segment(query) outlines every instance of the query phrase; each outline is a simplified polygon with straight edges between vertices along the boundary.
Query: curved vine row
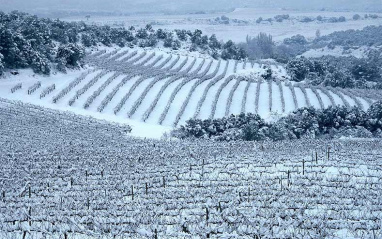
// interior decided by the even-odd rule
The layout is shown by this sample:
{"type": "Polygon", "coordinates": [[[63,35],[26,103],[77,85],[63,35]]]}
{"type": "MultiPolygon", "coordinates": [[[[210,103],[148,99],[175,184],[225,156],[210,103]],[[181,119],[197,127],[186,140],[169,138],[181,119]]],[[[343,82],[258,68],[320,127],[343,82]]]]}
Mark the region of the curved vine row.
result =
{"type": "Polygon", "coordinates": [[[173,102],[177,94],[185,84],[196,78],[189,77],[185,77],[180,84],[176,86],[176,87],[172,93],[168,102],[164,110],[161,114],[160,118],[158,122],[160,124],[162,124],[167,115],[171,105],[173,102]]]}
{"type": "Polygon", "coordinates": [[[134,65],[138,67],[139,66],[143,66],[153,58],[154,58],[156,54],[154,51],[153,53],[149,55],[146,59],[139,63],[138,63],[134,65]]]}
{"type": "Polygon", "coordinates": [[[263,81],[260,77],[259,79],[258,77],[256,90],[255,103],[255,113],[258,114],[259,108],[259,99],[260,95],[261,85],[263,81]]]}
{"type": "Polygon", "coordinates": [[[218,101],[222,91],[223,91],[224,87],[226,87],[229,83],[229,82],[235,78],[235,75],[231,75],[225,79],[223,83],[224,84],[221,84],[217,91],[215,95],[214,101],[213,101],[209,118],[212,119],[214,118],[217,106],[218,101]]]}
{"type": "MultiPolygon", "coordinates": [[[[190,100],[193,93],[200,84],[207,80],[209,80],[213,78],[217,73],[220,66],[221,61],[219,61],[218,65],[214,72],[211,74],[202,76],[199,80],[196,81],[190,90],[185,100],[182,105],[182,106],[177,115],[175,120],[174,125],[175,126],[179,123],[180,119],[184,112],[190,100]],[[212,74],[215,73],[215,75],[212,74]]],[[[203,73],[199,74],[197,78],[199,78],[200,75],[205,74],[207,73],[212,64],[212,60],[203,73]]]]}
{"type": "Polygon", "coordinates": [[[306,104],[307,104],[307,107],[311,107],[311,103],[309,98],[307,94],[306,87],[304,84],[299,84],[301,83],[295,85],[295,86],[301,89],[302,92],[304,96],[306,104]]]}
{"type": "Polygon", "coordinates": [[[173,72],[177,72],[176,73],[180,72],[182,68],[186,65],[189,59],[188,56],[178,67],[172,70],[169,71],[173,72]]]}
{"type": "Polygon", "coordinates": [[[288,86],[292,94],[293,100],[295,107],[295,109],[298,109],[299,107],[297,97],[295,91],[294,86],[293,84],[289,82],[288,86]]]}
{"type": "Polygon", "coordinates": [[[241,113],[245,113],[246,111],[246,106],[248,95],[249,88],[252,83],[254,83],[253,78],[249,78],[248,80],[247,78],[247,84],[244,91],[244,95],[242,100],[241,109],[241,113]]]}
{"type": "Polygon", "coordinates": [[[365,110],[365,109],[361,101],[350,91],[346,91],[346,90],[341,88],[337,88],[338,92],[340,92],[340,93],[349,97],[356,103],[357,107],[361,109],[361,110],[365,110]]]}
{"type": "Polygon", "coordinates": [[[196,58],[194,58],[194,59],[190,65],[191,66],[189,66],[185,69],[184,70],[179,72],[181,74],[188,74],[194,66],[196,62],[196,58]]]}
{"type": "Polygon", "coordinates": [[[234,71],[234,73],[237,73],[237,70],[239,61],[237,60],[235,60],[234,71]]]}
{"type": "Polygon", "coordinates": [[[44,98],[44,97],[54,91],[56,87],[55,88],[55,84],[54,84],[50,86],[49,86],[44,89],[40,95],[40,99],[44,98]]]}
{"type": "Polygon", "coordinates": [[[171,81],[180,76],[163,75],[163,76],[156,77],[154,80],[149,83],[149,84],[134,103],[127,115],[130,119],[135,112],[145,98],[148,93],[155,84],[160,81],[168,77],[170,77],[171,78],[167,81],[171,81]]]}
{"type": "Polygon", "coordinates": [[[94,91],[92,95],[90,95],[84,105],[84,109],[87,109],[93,102],[96,98],[97,97],[101,94],[102,90],[103,92],[107,86],[119,76],[118,72],[117,74],[116,72],[114,75],[110,77],[95,91],[94,91]]]}
{"type": "Polygon", "coordinates": [[[204,58],[201,63],[199,65],[194,71],[190,72],[191,75],[197,75],[197,74],[202,68],[206,60],[204,58]]]}
{"type": "Polygon", "coordinates": [[[148,118],[154,109],[158,102],[160,98],[169,85],[178,80],[182,78],[184,76],[176,75],[176,76],[172,76],[169,80],[168,79],[165,83],[161,88],[159,92],[157,94],[150,106],[143,115],[142,118],[143,121],[145,122],[148,118]]]}
{"type": "Polygon", "coordinates": [[[11,93],[13,93],[20,89],[22,89],[22,83],[19,83],[17,84],[13,87],[11,89],[11,93]]]}
{"type": "Polygon", "coordinates": [[[228,99],[227,100],[225,115],[226,116],[230,115],[229,114],[230,109],[232,104],[234,94],[242,80],[243,80],[243,77],[239,77],[236,81],[236,82],[232,88],[231,88],[228,99]]]}
{"type": "Polygon", "coordinates": [[[116,114],[120,111],[127,100],[138,86],[140,84],[145,80],[154,77],[153,81],[158,81],[164,76],[158,76],[155,74],[144,74],[146,75],[142,75],[132,86],[129,90],[127,94],[124,95],[124,96],[114,109],[114,114],[116,114]]]}
{"type": "Polygon", "coordinates": [[[72,90],[72,89],[85,79],[87,75],[88,75],[92,72],[95,72],[95,69],[93,69],[81,74],[79,77],[74,80],[66,87],[60,91],[58,95],[53,98],[53,103],[57,103],[58,101],[59,100],[72,90]]]}
{"type": "Polygon", "coordinates": [[[170,56],[166,58],[165,61],[164,61],[159,65],[156,67],[154,68],[161,69],[172,59],[173,55],[171,54],[172,55],[168,55],[170,56]]]}
{"type": "Polygon", "coordinates": [[[282,107],[282,112],[284,113],[286,109],[285,99],[283,90],[281,81],[278,79],[277,78],[276,83],[277,85],[279,90],[281,99],[282,107]]]}
{"type": "Polygon", "coordinates": [[[326,108],[325,107],[325,106],[321,97],[318,91],[317,92],[317,88],[313,86],[312,88],[311,86],[311,89],[315,95],[319,102],[321,110],[322,109],[326,108]]]}
{"type": "MultiPolygon", "coordinates": [[[[227,60],[225,68],[223,73],[208,83],[208,84],[204,90],[201,98],[198,103],[197,108],[194,114],[193,118],[197,118],[200,112],[202,106],[207,96],[209,89],[219,81],[223,79],[224,79],[225,76],[227,72],[229,63],[227,60]]],[[[218,66],[215,71],[217,72],[220,67],[220,62],[219,60],[218,66]]]]}
{"type": "Polygon", "coordinates": [[[327,89],[327,88],[322,86],[318,86],[317,89],[321,90],[321,92],[322,92],[328,97],[330,101],[332,106],[336,106],[336,104],[334,98],[327,89]]]}
{"type": "Polygon", "coordinates": [[[162,58],[163,60],[163,55],[158,56],[152,63],[151,63],[146,66],[147,67],[152,68],[150,67],[154,67],[154,65],[158,63],[162,58]]]}
{"type": "Polygon", "coordinates": [[[131,79],[136,76],[126,76],[128,77],[124,77],[118,85],[114,87],[112,91],[106,96],[98,107],[97,110],[98,112],[102,112],[104,109],[113,98],[115,95],[123,85],[125,85],[127,81],[131,79]]]}
{"type": "Polygon", "coordinates": [[[98,80],[110,72],[108,71],[103,71],[97,75],[80,89],[76,91],[76,93],[69,101],[69,106],[72,106],[79,97],[83,94],[91,87],[97,82],[98,82],[98,80]]]}
{"type": "Polygon", "coordinates": [[[268,91],[269,95],[268,93],[269,107],[269,112],[272,112],[273,107],[272,94],[273,96],[272,82],[273,82],[272,80],[268,80],[267,83],[268,87],[268,91]]]}
{"type": "Polygon", "coordinates": [[[351,107],[349,102],[345,99],[344,95],[337,89],[339,88],[330,87],[326,87],[329,89],[335,94],[340,97],[341,100],[347,108],[350,108],[351,107]]]}
{"type": "Polygon", "coordinates": [[[162,69],[162,70],[166,71],[170,71],[178,62],[180,59],[180,55],[178,55],[176,59],[172,62],[171,61],[170,65],[162,69]]]}
{"type": "Polygon", "coordinates": [[[372,99],[367,97],[365,97],[364,93],[360,93],[357,89],[348,89],[348,91],[352,92],[354,96],[355,95],[357,97],[361,98],[367,102],[369,104],[367,105],[372,105],[374,103],[372,99]]]}

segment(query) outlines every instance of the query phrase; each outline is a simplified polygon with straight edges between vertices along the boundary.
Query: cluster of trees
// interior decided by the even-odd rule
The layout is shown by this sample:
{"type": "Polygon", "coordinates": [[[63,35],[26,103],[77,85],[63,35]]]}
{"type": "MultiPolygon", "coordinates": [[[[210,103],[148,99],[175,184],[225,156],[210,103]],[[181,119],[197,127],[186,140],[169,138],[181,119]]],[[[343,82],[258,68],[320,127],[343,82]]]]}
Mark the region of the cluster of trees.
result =
{"type": "Polygon", "coordinates": [[[305,81],[314,85],[320,85],[345,88],[367,88],[382,89],[382,71],[381,67],[382,62],[382,58],[379,51],[370,51],[368,58],[344,57],[324,56],[320,58],[309,58],[301,57],[292,59],[287,63],[286,68],[293,81],[305,81]]]}
{"type": "Polygon", "coordinates": [[[311,49],[315,49],[327,47],[332,49],[337,46],[342,46],[345,50],[353,47],[370,46],[382,46],[382,26],[368,26],[361,30],[354,30],[340,31],[324,36],[323,37],[318,29],[316,33],[316,38],[312,41],[308,41],[303,35],[296,35],[286,39],[281,43],[277,44],[272,40],[272,36],[262,33],[260,33],[257,37],[253,38],[248,36],[245,43],[241,43],[240,46],[247,52],[249,59],[272,58],[282,63],[286,63],[297,56],[311,49]]]}
{"type": "MultiPolygon", "coordinates": [[[[247,36],[245,43],[242,43],[238,45],[245,50],[248,54],[248,58],[253,59],[260,59],[271,58],[276,60],[282,63],[287,63],[291,59],[305,52],[310,49],[311,43],[303,36],[298,34],[289,38],[284,39],[283,43],[276,44],[273,40],[272,36],[268,34],[262,33],[258,33],[257,37],[253,37],[247,36]]],[[[320,35],[319,30],[316,34],[320,35]]]]}
{"type": "Polygon", "coordinates": [[[129,29],[121,28],[113,28],[109,26],[98,26],[88,25],[83,22],[66,22],[58,20],[46,19],[20,12],[15,11],[8,14],[0,12],[0,75],[5,67],[13,69],[31,67],[36,73],[49,74],[53,65],[57,66],[57,70],[64,70],[68,67],[76,67],[81,66],[83,57],[85,56],[85,48],[99,45],[100,44],[107,46],[117,45],[121,47],[127,46],[154,47],[162,40],[165,46],[177,50],[183,46],[186,47],[190,46],[189,50],[196,51],[200,51],[211,54],[214,58],[234,59],[238,60],[243,59],[247,56],[246,52],[231,41],[226,42],[218,41],[215,35],[210,36],[204,35],[199,29],[193,32],[184,30],[177,30],[174,32],[168,32],[161,29],[154,30],[151,25],[138,29],[131,27],[129,29]]]}
{"type": "Polygon", "coordinates": [[[307,138],[333,138],[345,136],[348,137],[382,137],[382,102],[375,102],[366,113],[357,107],[349,108],[342,106],[331,107],[321,110],[317,110],[313,107],[309,108],[301,108],[273,123],[266,123],[259,115],[249,114],[232,115],[226,118],[209,120],[190,119],[186,124],[173,132],[173,136],[181,138],[205,138],[217,140],[241,140],[252,141],[275,140],[273,141],[307,138]]]}
{"type": "Polygon", "coordinates": [[[275,50],[276,46],[271,35],[263,33],[259,33],[258,36],[253,38],[249,36],[246,37],[246,42],[239,45],[243,49],[244,49],[250,59],[257,59],[274,58],[275,54],[275,50]]]}
{"type": "MultiPolygon", "coordinates": [[[[328,17],[326,18],[320,15],[316,17],[305,16],[299,17],[290,17],[289,14],[283,14],[281,15],[276,15],[275,17],[271,18],[264,19],[260,16],[256,21],[256,23],[260,23],[264,21],[272,23],[273,21],[280,22],[291,19],[292,20],[296,20],[302,23],[309,23],[314,21],[321,22],[327,22],[331,23],[344,22],[347,20],[346,17],[342,16],[338,17],[328,17]]],[[[379,17],[378,15],[374,14],[365,14],[364,19],[372,18],[375,19],[379,17]]],[[[360,14],[356,14],[352,17],[353,19],[354,20],[360,20],[361,18],[360,14]]]]}
{"type": "Polygon", "coordinates": [[[338,31],[325,36],[322,36],[314,40],[312,46],[314,48],[327,46],[333,48],[336,46],[378,46],[382,45],[382,26],[368,26],[361,30],[354,30],[338,31]]]}
{"type": "MultiPolygon", "coordinates": [[[[76,67],[81,65],[81,60],[84,55],[84,48],[77,44],[78,37],[74,29],[61,29],[61,22],[47,19],[40,19],[35,16],[19,12],[12,12],[8,14],[0,12],[0,76],[5,68],[9,68],[13,69],[31,67],[36,73],[49,74],[51,70],[52,63],[57,64],[62,71],[67,67],[76,67]]],[[[70,23],[64,23],[70,25],[70,23]]]]}

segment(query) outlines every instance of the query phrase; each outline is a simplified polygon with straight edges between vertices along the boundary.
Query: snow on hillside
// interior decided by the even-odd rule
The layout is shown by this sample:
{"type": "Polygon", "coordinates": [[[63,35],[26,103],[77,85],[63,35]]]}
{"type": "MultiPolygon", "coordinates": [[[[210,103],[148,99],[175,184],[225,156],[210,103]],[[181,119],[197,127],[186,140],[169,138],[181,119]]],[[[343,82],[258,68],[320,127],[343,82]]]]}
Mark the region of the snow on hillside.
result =
{"type": "Polygon", "coordinates": [[[173,126],[183,124],[189,119],[193,117],[204,119],[211,118],[220,118],[232,113],[237,114],[243,112],[259,113],[261,117],[268,119],[275,112],[285,115],[299,107],[310,106],[321,108],[320,101],[327,107],[332,104],[351,106],[357,105],[367,110],[369,106],[370,99],[365,100],[353,95],[352,91],[339,92],[334,88],[327,89],[320,87],[316,90],[317,94],[312,91],[309,86],[298,84],[290,84],[283,66],[270,61],[258,62],[218,61],[199,54],[186,55],[181,52],[172,53],[157,49],[153,50],[133,49],[111,49],[87,58],[88,67],[79,71],[69,71],[68,74],[55,73],[48,77],[36,75],[28,70],[23,70],[16,76],[7,73],[6,77],[0,81],[0,95],[5,98],[23,101],[55,109],[65,110],[84,115],[90,115],[96,118],[130,124],[133,128],[132,135],[141,137],[160,138],[162,134],[171,130],[173,126]],[[272,69],[276,82],[268,82],[261,80],[261,76],[268,68],[272,69]],[[54,90],[50,91],[45,95],[41,94],[54,84],[54,90]],[[13,88],[21,83],[22,89],[13,88]],[[36,88],[32,93],[31,88],[36,88]]]}
{"type": "Polygon", "coordinates": [[[369,51],[374,48],[364,46],[352,49],[353,48],[347,49],[343,49],[345,48],[341,46],[337,46],[333,49],[331,49],[327,47],[323,48],[315,49],[311,49],[305,52],[300,56],[302,56],[310,58],[317,58],[322,56],[326,56],[326,55],[338,57],[345,56],[353,56],[357,58],[366,58],[369,51]]]}
{"type": "MultiPolygon", "coordinates": [[[[160,28],[169,30],[182,29],[194,31],[196,29],[202,30],[204,34],[215,34],[218,38],[226,41],[231,39],[235,42],[245,42],[246,35],[255,36],[262,32],[272,35],[275,41],[281,41],[286,38],[299,34],[303,35],[310,39],[314,38],[317,30],[319,29],[322,35],[326,35],[336,31],[341,31],[351,29],[361,29],[370,25],[382,25],[382,18],[373,19],[369,18],[356,21],[352,19],[353,15],[357,13],[362,16],[367,13],[358,12],[300,11],[273,9],[237,8],[233,12],[225,13],[198,14],[180,15],[166,15],[160,14],[121,16],[92,16],[87,23],[98,25],[107,25],[117,27],[128,27],[132,25],[138,27],[143,27],[147,24],[152,24],[154,29],[160,28]],[[315,18],[319,16],[326,18],[344,16],[347,20],[343,22],[332,23],[328,22],[320,22],[314,21],[306,23],[299,22],[299,18],[308,17],[315,18]],[[258,25],[256,21],[260,16],[265,20],[281,14],[289,14],[292,19],[281,22],[272,21],[272,23],[264,21],[258,25]],[[215,24],[214,19],[223,15],[238,21],[245,21],[245,23],[215,24]]],[[[61,19],[67,21],[83,21],[85,18],[73,17],[68,17],[61,19]]]]}

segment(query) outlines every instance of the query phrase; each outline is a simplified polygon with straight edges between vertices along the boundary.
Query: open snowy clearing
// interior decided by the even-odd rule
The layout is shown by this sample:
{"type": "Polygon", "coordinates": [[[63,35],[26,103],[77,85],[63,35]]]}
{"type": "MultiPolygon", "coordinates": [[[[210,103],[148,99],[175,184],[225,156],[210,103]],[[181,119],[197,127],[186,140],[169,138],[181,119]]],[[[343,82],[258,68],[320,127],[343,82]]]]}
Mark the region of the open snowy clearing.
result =
{"type": "MultiPolygon", "coordinates": [[[[314,38],[317,30],[320,30],[322,35],[326,35],[336,31],[341,31],[351,29],[361,29],[370,25],[382,25],[382,18],[373,19],[369,18],[355,21],[352,18],[354,14],[358,14],[362,16],[367,13],[360,12],[356,12],[300,11],[286,10],[268,9],[238,8],[231,12],[225,13],[203,14],[177,15],[150,14],[146,15],[122,16],[100,16],[91,16],[87,23],[99,25],[105,25],[125,27],[133,26],[138,27],[143,27],[147,24],[152,24],[155,30],[160,28],[170,30],[181,29],[190,30],[201,29],[203,33],[208,35],[215,34],[218,38],[226,41],[231,39],[235,42],[244,42],[247,35],[252,36],[256,36],[261,32],[267,33],[272,35],[275,41],[281,41],[286,38],[299,34],[303,35],[309,39],[314,38]],[[345,22],[340,22],[334,23],[313,21],[308,23],[299,22],[298,19],[305,17],[310,17],[315,18],[319,16],[326,18],[343,16],[348,20],[345,22]],[[259,24],[255,22],[261,16],[264,20],[282,14],[289,14],[292,19],[281,22],[274,21],[271,23],[265,21],[259,24]],[[212,20],[223,15],[235,19],[248,22],[246,23],[217,24],[212,20]]],[[[85,18],[73,17],[69,17],[61,19],[67,21],[85,21],[85,18]]]]}

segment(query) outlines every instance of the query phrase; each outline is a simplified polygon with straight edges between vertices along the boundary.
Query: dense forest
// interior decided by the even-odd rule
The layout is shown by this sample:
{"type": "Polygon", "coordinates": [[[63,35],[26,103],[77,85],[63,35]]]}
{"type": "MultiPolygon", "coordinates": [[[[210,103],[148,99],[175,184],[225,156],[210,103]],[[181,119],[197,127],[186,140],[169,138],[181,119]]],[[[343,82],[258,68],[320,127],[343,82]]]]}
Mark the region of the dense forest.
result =
{"type": "Polygon", "coordinates": [[[153,47],[157,46],[159,42],[163,42],[163,46],[169,48],[176,50],[183,48],[193,51],[198,51],[211,55],[215,58],[234,59],[238,60],[246,58],[246,52],[231,41],[223,42],[218,40],[215,35],[210,36],[204,35],[202,31],[196,29],[194,32],[183,30],[177,30],[173,32],[166,31],[161,29],[155,30],[148,24],[145,28],[135,29],[133,26],[128,29],[122,28],[112,28],[108,26],[100,26],[88,25],[83,22],[67,22],[45,18],[39,18],[36,16],[25,13],[15,11],[8,14],[0,12],[0,76],[5,68],[16,69],[30,67],[37,73],[50,74],[53,65],[59,70],[64,71],[67,67],[71,68],[81,66],[85,53],[85,48],[96,46],[100,44],[106,46],[153,47]]]}
{"type": "Polygon", "coordinates": [[[259,115],[248,113],[249,114],[232,115],[226,118],[201,120],[197,119],[191,119],[183,126],[173,131],[174,136],[180,138],[204,138],[227,141],[234,140],[259,141],[270,140],[288,140],[306,138],[324,138],[357,137],[367,138],[376,137],[382,137],[382,102],[376,102],[365,112],[356,107],[352,108],[348,108],[343,106],[330,107],[326,109],[320,110],[313,108],[302,108],[295,111],[289,115],[281,118],[275,122],[267,123],[259,115]]]}

